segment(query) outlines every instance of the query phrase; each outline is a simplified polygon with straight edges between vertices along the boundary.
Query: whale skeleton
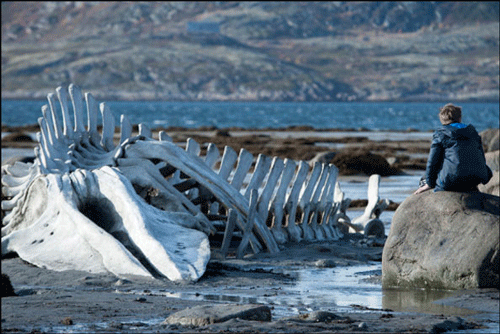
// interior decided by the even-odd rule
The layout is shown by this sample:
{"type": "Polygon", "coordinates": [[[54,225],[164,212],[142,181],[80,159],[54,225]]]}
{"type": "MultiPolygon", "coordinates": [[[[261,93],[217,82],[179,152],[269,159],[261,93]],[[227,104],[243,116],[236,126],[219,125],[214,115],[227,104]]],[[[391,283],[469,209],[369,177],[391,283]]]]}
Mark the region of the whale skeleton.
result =
{"type": "Polygon", "coordinates": [[[113,114],[105,103],[98,104],[90,93],[83,94],[77,86],[70,84],[67,93],[61,86],[47,96],[48,105],[42,106],[34,163],[17,163],[2,166],[2,210],[5,214],[2,225],[2,255],[14,252],[32,264],[54,270],[81,270],[98,273],[110,272],[120,277],[131,275],[165,278],[175,281],[197,281],[204,273],[216,240],[220,240],[220,253],[228,257],[232,242],[237,244],[235,255],[241,259],[246,253],[249,245],[254,253],[265,251],[277,253],[288,244],[302,241],[337,240],[350,230],[366,232],[367,225],[380,227],[379,216],[387,201],[380,203],[378,193],[380,176],[372,176],[369,185],[369,204],[364,214],[352,223],[345,213],[351,200],[345,197],[337,181],[338,169],[333,165],[316,162],[311,168],[307,162],[262,155],[255,157],[243,148],[238,154],[229,146],[224,147],[223,154],[210,142],[203,157],[201,145],[189,137],[183,148],[162,130],[154,140],[151,130],[144,124],[139,124],[137,135],[133,135],[132,126],[125,115],[120,116],[120,138],[115,141],[115,124],[113,114]],[[98,129],[99,110],[102,118],[102,131],[98,129]]]}

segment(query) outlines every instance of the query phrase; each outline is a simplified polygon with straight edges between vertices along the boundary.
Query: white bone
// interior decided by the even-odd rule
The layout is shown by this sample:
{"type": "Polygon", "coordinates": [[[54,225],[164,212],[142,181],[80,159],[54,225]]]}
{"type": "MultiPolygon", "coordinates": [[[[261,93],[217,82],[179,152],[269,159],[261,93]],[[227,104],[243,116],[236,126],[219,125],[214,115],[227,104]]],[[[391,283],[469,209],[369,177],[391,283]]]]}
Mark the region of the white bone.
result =
{"type": "Polygon", "coordinates": [[[210,143],[207,148],[207,153],[205,159],[205,161],[208,166],[213,169],[215,164],[219,158],[220,157],[220,153],[218,149],[215,144],[211,143],[210,143]]]}
{"type": "Polygon", "coordinates": [[[160,131],[159,134],[159,140],[162,141],[167,141],[171,142],[173,141],[171,137],[163,131],[160,131]]]}
{"type": "Polygon", "coordinates": [[[72,101],[74,113],[74,119],[75,123],[74,132],[78,134],[81,134],[85,132],[84,120],[83,119],[84,115],[83,102],[83,97],[81,91],[76,85],[70,84],[68,89],[72,101]]]}
{"type": "Polygon", "coordinates": [[[360,232],[364,231],[365,227],[371,219],[376,218],[374,215],[375,211],[377,211],[377,207],[379,204],[380,197],[379,196],[379,191],[380,175],[375,174],[370,176],[369,180],[368,189],[368,203],[362,215],[354,219],[353,218],[351,229],[356,232],[360,232]]]}
{"type": "Polygon", "coordinates": [[[318,225],[316,213],[319,209],[319,199],[321,195],[325,190],[327,180],[330,173],[330,169],[331,169],[330,165],[324,165],[320,179],[317,184],[314,192],[309,211],[309,216],[305,215],[310,222],[309,225],[314,232],[315,238],[317,240],[325,240],[325,235],[324,237],[323,232],[318,225]]]}
{"type": "Polygon", "coordinates": [[[310,175],[307,185],[303,191],[299,200],[299,206],[302,211],[302,218],[300,226],[302,230],[302,238],[309,241],[314,239],[314,232],[309,225],[309,213],[313,204],[312,201],[313,191],[317,184],[318,179],[322,171],[323,167],[319,162],[316,162],[310,175]]]}
{"type": "Polygon", "coordinates": [[[306,177],[309,170],[309,165],[305,161],[301,161],[298,171],[293,182],[293,186],[291,191],[287,199],[287,202],[285,206],[285,211],[288,216],[288,220],[286,226],[289,236],[290,241],[300,242],[302,239],[302,231],[296,222],[296,214],[298,202],[299,195],[306,177]]]}
{"type": "Polygon", "coordinates": [[[245,149],[241,149],[238,158],[237,166],[231,181],[231,185],[238,190],[243,186],[244,179],[248,172],[252,164],[253,160],[253,155],[245,149]]]}
{"type": "Polygon", "coordinates": [[[78,86],[70,85],[68,89],[74,113],[74,130],[70,125],[70,112],[66,93],[60,86],[56,90],[59,101],[63,128],[59,124],[58,109],[53,92],[47,96],[49,106],[42,106],[43,117],[37,119],[41,129],[37,134],[38,145],[34,150],[36,161],[32,164],[17,163],[2,168],[2,208],[5,213],[2,231],[2,254],[15,251],[26,261],[57,270],[75,269],[97,272],[111,272],[118,276],[124,275],[163,276],[176,281],[198,280],[203,274],[210,255],[208,236],[215,234],[215,227],[205,214],[211,213],[218,220],[219,208],[229,213],[215,223],[226,225],[222,252],[226,257],[232,233],[242,233],[236,257],[243,257],[249,242],[255,254],[265,249],[271,253],[279,252],[279,245],[291,241],[333,239],[341,237],[346,228],[365,228],[365,233],[373,233],[373,224],[381,223],[378,218],[389,202],[379,203],[378,192],[380,176],[371,176],[368,189],[369,204],[360,222],[351,223],[345,212],[351,199],[345,198],[336,179],[339,172],[335,166],[316,163],[309,175],[309,165],[301,160],[297,173],[295,161],[258,155],[253,172],[249,172],[255,157],[242,148],[238,156],[230,146],[225,147],[218,171],[213,168],[221,156],[215,144],[209,142],[205,158],[200,157],[200,145],[189,137],[183,150],[162,130],[158,135],[159,140],[154,140],[150,129],[144,124],[139,124],[139,134],[132,137],[132,127],[126,116],[122,115],[119,145],[115,146],[113,141],[115,129],[113,116],[106,104],[101,103],[102,133],[97,130],[98,105],[90,93],[85,94],[87,121],[87,130],[84,124],[83,96],[78,86]],[[66,258],[64,249],[76,244],[77,250],[66,258]],[[98,208],[103,219],[95,218],[89,207],[98,208]],[[47,230],[52,230],[57,237],[47,236],[47,230]],[[301,220],[296,213],[299,208],[302,215],[301,220]]]}
{"type": "Polygon", "coordinates": [[[268,172],[271,165],[271,160],[267,155],[259,154],[257,158],[256,165],[249,183],[245,191],[244,195],[249,201],[251,189],[255,189],[259,190],[261,184],[265,177],[268,172]]]}
{"type": "Polygon", "coordinates": [[[333,202],[333,195],[338,174],[338,169],[334,165],[330,165],[330,170],[327,182],[323,193],[321,198],[319,207],[317,213],[321,215],[321,222],[318,227],[323,231],[325,238],[330,240],[337,239],[336,234],[332,227],[329,223],[329,217],[331,213],[335,206],[333,202]]]}
{"type": "Polygon", "coordinates": [[[139,135],[148,138],[152,138],[152,133],[150,129],[146,124],[142,123],[140,123],[139,126],[139,135]]]}
{"type": "Polygon", "coordinates": [[[237,159],[237,154],[231,147],[227,146],[224,149],[224,151],[222,159],[220,168],[218,172],[219,176],[224,180],[227,180],[232,169],[237,159]]]}
{"type": "MultiPolygon", "coordinates": [[[[216,173],[212,170],[200,159],[192,156],[173,143],[152,141],[150,142],[137,141],[134,145],[130,145],[127,149],[127,156],[132,157],[140,158],[147,154],[149,158],[163,159],[167,161],[174,167],[181,170],[206,188],[211,190],[214,196],[227,207],[237,208],[239,214],[248,217],[248,202],[243,199],[240,193],[226,182],[220,179],[216,173]]],[[[275,241],[264,222],[257,218],[254,226],[257,233],[264,242],[268,250],[273,253],[280,251],[275,241]]]]}
{"type": "Polygon", "coordinates": [[[98,110],[97,103],[93,97],[90,93],[85,93],[85,98],[87,106],[88,131],[88,136],[90,143],[96,147],[99,145],[101,139],[97,131],[97,124],[98,110]]]}
{"type": "Polygon", "coordinates": [[[100,108],[102,116],[103,123],[102,138],[100,143],[103,148],[108,151],[112,151],[114,148],[113,137],[115,129],[115,124],[113,116],[109,108],[105,103],[101,103],[100,108]]]}
{"type": "Polygon", "coordinates": [[[258,201],[258,192],[256,189],[252,189],[250,193],[249,210],[247,222],[244,224],[243,233],[243,237],[237,250],[236,258],[243,258],[244,253],[247,247],[251,235],[251,231],[253,227],[255,220],[254,218],[258,215],[257,209],[258,201]]]}
{"type": "Polygon", "coordinates": [[[284,167],[284,163],[281,158],[275,157],[273,160],[266,184],[262,192],[259,197],[257,208],[257,212],[264,222],[266,221],[268,216],[271,197],[272,196],[279,178],[284,167]]]}
{"type": "Polygon", "coordinates": [[[285,166],[279,182],[280,182],[279,186],[273,200],[270,208],[270,212],[273,216],[273,220],[271,230],[278,244],[283,244],[287,242],[289,238],[287,230],[283,228],[283,223],[285,201],[285,197],[296,167],[295,161],[289,159],[285,159],[285,166]]]}
{"type": "Polygon", "coordinates": [[[57,110],[56,105],[55,98],[53,93],[48,93],[47,98],[49,103],[50,109],[49,125],[53,127],[55,135],[55,139],[59,140],[63,138],[63,132],[57,116],[57,110]]]}
{"type": "Polygon", "coordinates": [[[69,139],[73,139],[74,135],[74,133],[73,129],[71,125],[68,106],[67,97],[65,90],[61,87],[57,87],[59,88],[56,88],[57,95],[60,102],[62,112],[63,122],[63,135],[69,139]]]}

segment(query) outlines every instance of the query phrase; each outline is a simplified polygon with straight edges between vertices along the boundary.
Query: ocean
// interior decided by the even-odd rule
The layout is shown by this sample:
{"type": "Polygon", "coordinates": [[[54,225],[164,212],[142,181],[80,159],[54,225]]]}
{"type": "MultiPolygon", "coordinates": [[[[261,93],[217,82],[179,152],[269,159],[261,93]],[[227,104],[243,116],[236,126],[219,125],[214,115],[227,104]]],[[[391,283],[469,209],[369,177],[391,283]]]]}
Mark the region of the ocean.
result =
{"type": "MultiPolygon", "coordinates": [[[[174,102],[152,101],[105,101],[115,117],[115,123],[119,124],[120,115],[125,114],[132,124],[143,123],[151,128],[182,127],[186,128],[215,127],[220,129],[234,127],[239,127],[244,129],[285,128],[296,126],[308,126],[318,130],[327,129],[337,129],[348,130],[364,129],[378,131],[404,131],[409,130],[430,131],[439,126],[438,114],[439,108],[445,103],[389,102],[340,102],[336,103],[304,102],[174,102]]],[[[17,126],[36,124],[41,115],[41,107],[48,102],[44,100],[2,100],[1,105],[2,125],[17,126]]],[[[456,103],[462,107],[464,123],[473,124],[479,132],[489,128],[499,128],[500,108],[499,103],[456,103]]]]}

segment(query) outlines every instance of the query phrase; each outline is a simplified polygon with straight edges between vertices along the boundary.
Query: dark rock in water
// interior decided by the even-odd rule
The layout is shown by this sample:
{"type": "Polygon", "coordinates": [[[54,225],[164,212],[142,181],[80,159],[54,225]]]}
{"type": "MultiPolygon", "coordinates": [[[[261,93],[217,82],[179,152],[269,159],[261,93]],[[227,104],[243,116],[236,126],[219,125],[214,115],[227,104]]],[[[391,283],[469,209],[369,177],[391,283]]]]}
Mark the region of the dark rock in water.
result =
{"type": "Polygon", "coordinates": [[[380,219],[371,219],[365,226],[363,233],[364,235],[369,236],[374,236],[378,238],[382,238],[385,237],[385,227],[383,223],[380,219]]]}
{"type": "Polygon", "coordinates": [[[230,131],[224,130],[217,130],[215,134],[216,136],[225,137],[231,137],[230,133],[228,132],[230,131]]]}
{"type": "Polygon", "coordinates": [[[265,321],[271,321],[271,311],[269,307],[260,305],[244,305],[223,304],[219,305],[197,306],[196,307],[188,308],[170,315],[164,322],[168,324],[175,324],[201,326],[205,326],[210,324],[223,322],[237,318],[244,320],[265,321]]]}
{"type": "Polygon", "coordinates": [[[499,284],[499,239],[500,197],[478,192],[467,193],[449,192],[435,192],[430,191],[417,195],[412,195],[405,200],[396,211],[393,218],[390,231],[383,250],[382,263],[382,283],[385,288],[393,286],[446,289],[497,288],[499,284]]]}
{"type": "Polygon", "coordinates": [[[36,157],[32,156],[15,156],[4,160],[6,161],[1,164],[4,165],[13,165],[17,162],[26,163],[34,163],[36,157]]]}
{"type": "Polygon", "coordinates": [[[462,318],[458,317],[454,317],[454,319],[450,320],[446,320],[440,323],[434,325],[431,329],[431,333],[441,333],[449,331],[454,331],[468,329],[469,327],[467,323],[462,318]]]}
{"type": "Polygon", "coordinates": [[[288,318],[291,319],[295,319],[303,321],[318,323],[328,323],[336,321],[345,321],[350,320],[350,318],[337,315],[333,313],[325,311],[312,311],[314,312],[297,315],[299,316],[288,318]]]}
{"type": "Polygon", "coordinates": [[[316,162],[325,163],[330,163],[331,160],[335,157],[337,153],[335,152],[320,152],[322,153],[318,153],[314,158],[310,160],[309,164],[313,167],[316,162]]]}
{"type": "Polygon", "coordinates": [[[5,135],[2,139],[2,141],[7,142],[31,142],[29,143],[35,142],[31,136],[27,134],[20,132],[15,132],[17,133],[13,133],[5,135]]]}
{"type": "Polygon", "coordinates": [[[1,276],[1,285],[2,293],[1,297],[17,296],[16,295],[16,293],[15,293],[9,277],[8,276],[8,275],[2,273],[1,276]]]}
{"type": "Polygon", "coordinates": [[[396,175],[400,174],[400,170],[391,166],[384,157],[367,151],[346,151],[336,154],[330,163],[334,164],[339,170],[339,174],[344,175],[349,175],[359,173],[363,173],[367,175],[378,174],[382,176],[396,175]]]}

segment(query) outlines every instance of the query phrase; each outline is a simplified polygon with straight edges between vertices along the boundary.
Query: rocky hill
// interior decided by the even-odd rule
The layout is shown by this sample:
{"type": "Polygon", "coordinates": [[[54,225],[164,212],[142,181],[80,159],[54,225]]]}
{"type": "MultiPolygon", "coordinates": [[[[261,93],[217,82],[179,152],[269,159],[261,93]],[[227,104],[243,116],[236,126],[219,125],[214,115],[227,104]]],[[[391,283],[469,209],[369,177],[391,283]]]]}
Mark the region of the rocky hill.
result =
{"type": "Polygon", "coordinates": [[[73,82],[101,99],[233,100],[286,101],[463,101],[469,100],[499,101],[499,2],[2,2],[2,98],[41,98],[58,86],[73,82]]]}

